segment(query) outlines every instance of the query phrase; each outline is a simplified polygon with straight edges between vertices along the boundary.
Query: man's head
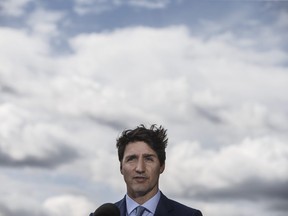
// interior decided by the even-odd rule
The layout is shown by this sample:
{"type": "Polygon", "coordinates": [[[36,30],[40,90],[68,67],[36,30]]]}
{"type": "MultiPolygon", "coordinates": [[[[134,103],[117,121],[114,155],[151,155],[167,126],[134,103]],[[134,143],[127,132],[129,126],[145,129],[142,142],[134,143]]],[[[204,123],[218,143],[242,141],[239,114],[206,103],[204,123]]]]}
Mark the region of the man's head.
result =
{"type": "Polygon", "coordinates": [[[162,126],[158,127],[155,124],[150,127],[151,128],[147,128],[142,124],[134,129],[132,129],[124,130],[121,135],[117,140],[116,146],[118,149],[118,157],[120,162],[120,164],[123,159],[124,152],[127,145],[129,143],[137,141],[142,141],[149,145],[156,153],[160,162],[161,167],[165,162],[166,158],[166,154],[165,150],[167,146],[168,140],[166,133],[167,129],[166,131],[162,126]]]}
{"type": "Polygon", "coordinates": [[[120,163],[120,169],[126,183],[128,195],[133,199],[140,204],[142,204],[156,194],[158,190],[159,181],[159,177],[165,168],[165,158],[166,160],[165,150],[167,143],[166,131],[161,127],[157,128],[154,124],[148,129],[141,125],[133,130],[128,130],[124,131],[117,141],[118,154],[120,163]]]}

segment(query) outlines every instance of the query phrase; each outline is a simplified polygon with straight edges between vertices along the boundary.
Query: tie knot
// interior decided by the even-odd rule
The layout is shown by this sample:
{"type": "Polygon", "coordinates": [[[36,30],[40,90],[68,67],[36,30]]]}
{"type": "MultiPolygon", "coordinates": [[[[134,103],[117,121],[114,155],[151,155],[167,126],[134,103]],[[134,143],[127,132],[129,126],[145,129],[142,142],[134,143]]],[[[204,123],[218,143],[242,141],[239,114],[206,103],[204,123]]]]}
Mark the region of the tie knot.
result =
{"type": "Polygon", "coordinates": [[[136,209],[136,216],[142,216],[142,215],[144,212],[146,208],[142,206],[138,206],[136,209]]]}

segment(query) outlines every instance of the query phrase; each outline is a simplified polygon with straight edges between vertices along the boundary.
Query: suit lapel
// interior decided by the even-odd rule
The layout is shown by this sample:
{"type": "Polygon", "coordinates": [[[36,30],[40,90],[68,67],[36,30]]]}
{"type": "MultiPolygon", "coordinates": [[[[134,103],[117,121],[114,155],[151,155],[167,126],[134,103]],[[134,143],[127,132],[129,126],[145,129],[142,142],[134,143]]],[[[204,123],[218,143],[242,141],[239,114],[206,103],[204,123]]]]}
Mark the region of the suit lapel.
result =
{"type": "Polygon", "coordinates": [[[169,200],[166,196],[162,194],[162,193],[161,191],[161,196],[155,212],[155,216],[163,216],[172,215],[173,209],[173,207],[169,204],[169,200]]]}
{"type": "Polygon", "coordinates": [[[120,216],[126,216],[126,211],[127,213],[126,206],[126,201],[125,196],[123,199],[116,203],[115,203],[118,207],[120,211],[120,216]]]}

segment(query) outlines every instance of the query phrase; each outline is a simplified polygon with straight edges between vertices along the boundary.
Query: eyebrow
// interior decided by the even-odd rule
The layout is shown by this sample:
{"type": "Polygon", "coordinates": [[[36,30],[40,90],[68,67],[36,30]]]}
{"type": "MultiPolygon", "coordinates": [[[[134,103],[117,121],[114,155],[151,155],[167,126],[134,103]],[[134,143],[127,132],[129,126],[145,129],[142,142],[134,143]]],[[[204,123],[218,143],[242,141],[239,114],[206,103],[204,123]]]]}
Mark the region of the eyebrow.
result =
{"type": "MultiPolygon", "coordinates": [[[[139,156],[136,154],[130,154],[132,155],[128,155],[124,157],[124,159],[127,158],[136,158],[139,156]]],[[[143,157],[157,157],[157,155],[155,154],[150,154],[146,153],[148,154],[143,154],[143,157]]]]}
{"type": "Polygon", "coordinates": [[[154,154],[143,154],[144,157],[158,157],[154,154]]]}
{"type": "Polygon", "coordinates": [[[132,155],[127,155],[123,158],[125,159],[126,158],[133,158],[131,157],[135,158],[138,156],[135,154],[130,154],[132,155]]]}

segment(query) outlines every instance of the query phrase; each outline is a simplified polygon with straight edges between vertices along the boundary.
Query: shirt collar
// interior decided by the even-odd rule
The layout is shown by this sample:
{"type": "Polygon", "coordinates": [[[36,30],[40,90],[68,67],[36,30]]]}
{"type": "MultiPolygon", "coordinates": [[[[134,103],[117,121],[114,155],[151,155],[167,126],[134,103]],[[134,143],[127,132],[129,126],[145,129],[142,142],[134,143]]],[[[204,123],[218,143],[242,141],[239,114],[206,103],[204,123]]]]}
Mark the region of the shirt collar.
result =
{"type": "MultiPolygon", "coordinates": [[[[153,214],[155,214],[156,208],[160,199],[161,194],[159,190],[158,191],[152,198],[151,198],[143,204],[141,206],[145,207],[148,210],[153,214]]],[[[130,214],[139,204],[136,202],[126,194],[126,205],[128,215],[130,215],[130,214]]]]}

